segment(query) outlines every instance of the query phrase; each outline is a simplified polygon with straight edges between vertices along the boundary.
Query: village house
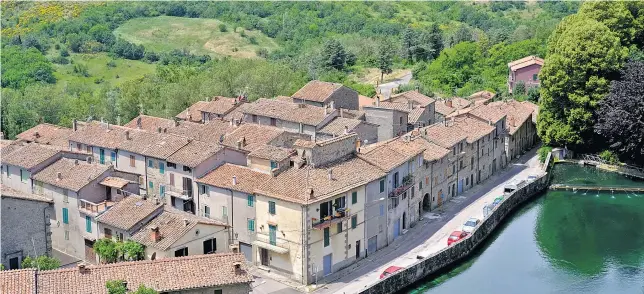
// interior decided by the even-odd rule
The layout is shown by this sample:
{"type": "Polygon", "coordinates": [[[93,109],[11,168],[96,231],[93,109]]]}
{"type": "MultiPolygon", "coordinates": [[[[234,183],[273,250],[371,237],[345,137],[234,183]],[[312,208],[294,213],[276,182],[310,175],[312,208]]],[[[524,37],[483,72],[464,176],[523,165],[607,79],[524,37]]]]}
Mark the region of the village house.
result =
{"type": "Polygon", "coordinates": [[[401,135],[408,131],[409,118],[411,109],[410,109],[409,105],[398,103],[384,102],[380,102],[379,97],[376,97],[375,105],[367,106],[363,106],[362,110],[365,112],[365,118],[367,122],[378,125],[378,134],[377,136],[379,141],[385,141],[401,135]]]}
{"type": "Polygon", "coordinates": [[[422,208],[426,211],[431,210],[439,206],[438,199],[441,199],[445,193],[444,191],[448,191],[448,169],[450,165],[448,157],[452,151],[427,140],[426,137],[421,130],[416,130],[410,133],[411,137],[410,140],[415,140],[424,150],[422,155],[424,163],[423,167],[419,169],[417,182],[418,184],[419,197],[422,193],[422,208]]]}
{"type": "Polygon", "coordinates": [[[362,145],[367,145],[373,143],[378,142],[378,125],[361,120],[342,117],[343,110],[340,110],[340,116],[335,118],[318,131],[316,135],[316,140],[325,140],[351,133],[356,133],[362,145]]]}
{"type": "Polygon", "coordinates": [[[496,94],[493,93],[489,91],[484,90],[472,94],[467,98],[470,100],[474,103],[474,107],[475,106],[486,104],[492,101],[496,95],[496,94]]]}
{"type": "Polygon", "coordinates": [[[121,241],[130,240],[133,234],[139,231],[143,226],[149,222],[163,211],[164,204],[157,198],[144,197],[137,195],[129,195],[129,196],[114,204],[108,209],[96,217],[98,225],[98,230],[101,238],[108,238],[117,241],[121,241]]]}
{"type": "MultiPolygon", "coordinates": [[[[540,81],[538,77],[540,71],[544,64],[544,60],[536,56],[528,56],[508,63],[509,72],[508,81],[508,91],[511,95],[518,83],[524,83],[526,91],[532,87],[537,87],[540,85],[540,81]]],[[[523,92],[518,94],[524,94],[523,92]]]]}
{"type": "MultiPolygon", "coordinates": [[[[414,90],[392,95],[389,99],[381,101],[383,102],[396,103],[406,105],[409,110],[409,117],[408,122],[410,126],[409,129],[427,126],[433,124],[435,121],[435,100],[414,90]]],[[[381,104],[381,106],[386,104],[381,104]]]]}
{"type": "Polygon", "coordinates": [[[256,239],[253,243],[259,266],[268,268],[303,284],[310,284],[327,276],[365,257],[364,222],[364,201],[366,197],[366,185],[385,176],[383,172],[355,156],[355,143],[357,135],[352,134],[321,142],[297,141],[295,145],[298,153],[293,167],[273,176],[256,190],[256,239]]]}
{"type": "Polygon", "coordinates": [[[193,255],[230,252],[232,248],[228,247],[231,242],[229,234],[229,225],[217,220],[210,219],[169,207],[165,204],[161,212],[144,225],[136,232],[131,236],[131,240],[135,241],[145,246],[145,258],[152,260],[193,255]]]}
{"type": "Polygon", "coordinates": [[[113,264],[95,265],[88,265],[82,264],[72,268],[42,271],[35,269],[0,271],[0,289],[3,289],[3,293],[22,294],[83,293],[108,294],[106,281],[122,281],[128,292],[135,291],[141,284],[160,293],[194,294],[201,293],[232,293],[237,294],[248,293],[252,291],[251,285],[253,278],[243,261],[242,254],[224,253],[222,254],[212,254],[157,260],[122,262],[113,264]]]}
{"type": "Polygon", "coordinates": [[[215,119],[205,123],[198,123],[186,121],[161,118],[145,115],[140,115],[124,125],[124,127],[135,129],[140,129],[153,132],[160,132],[173,134],[196,140],[205,141],[210,141],[215,138],[219,138],[224,135],[234,130],[238,125],[233,122],[222,120],[224,119],[215,119]]]}
{"type": "Polygon", "coordinates": [[[314,106],[321,107],[340,108],[352,110],[359,110],[359,101],[358,94],[356,91],[338,83],[323,82],[318,80],[314,80],[309,82],[295,93],[291,96],[294,103],[302,103],[314,106]]]}
{"type": "Polygon", "coordinates": [[[34,193],[53,200],[55,212],[51,214],[52,232],[52,247],[69,255],[91,262],[96,262],[96,257],[93,250],[93,242],[100,237],[95,217],[129,194],[139,191],[137,176],[120,172],[115,172],[112,166],[105,165],[75,159],[61,158],[32,176],[34,183],[34,193]]]}
{"type": "Polygon", "coordinates": [[[460,133],[464,134],[467,136],[465,149],[466,153],[465,157],[459,161],[458,169],[459,173],[458,193],[468,190],[477,184],[485,180],[495,173],[500,164],[494,156],[495,152],[495,148],[501,148],[493,143],[495,127],[474,118],[467,116],[459,116],[452,119],[454,128],[460,129],[460,133]],[[463,181],[463,175],[466,179],[463,181]]]}
{"type": "Polygon", "coordinates": [[[17,135],[16,138],[21,141],[39,143],[39,144],[56,146],[64,148],[68,147],[68,136],[72,133],[72,129],[60,126],[45,123],[41,123],[17,135]]]}
{"type": "Polygon", "coordinates": [[[506,167],[511,158],[508,157],[507,149],[506,145],[508,140],[507,115],[500,106],[492,107],[488,104],[487,104],[474,107],[465,114],[462,115],[477,119],[494,127],[495,128],[493,136],[494,141],[493,150],[493,158],[500,166],[493,166],[493,172],[506,167]]]}
{"type": "Polygon", "coordinates": [[[2,232],[0,240],[0,247],[2,252],[0,255],[0,263],[4,268],[9,270],[21,268],[22,262],[25,257],[48,256],[52,256],[52,246],[50,222],[50,216],[53,212],[53,202],[51,199],[30,193],[23,192],[4,185],[0,185],[1,198],[0,201],[0,231],[2,232]]]}
{"type": "Polygon", "coordinates": [[[213,120],[222,119],[241,105],[246,102],[246,97],[242,96],[234,98],[217,96],[210,98],[206,98],[206,101],[198,101],[174,117],[177,119],[190,122],[202,123],[206,123],[213,120]]]}
{"type": "Polygon", "coordinates": [[[61,158],[62,154],[60,147],[43,145],[35,143],[28,143],[14,142],[14,143],[2,149],[2,182],[3,186],[12,188],[24,193],[33,193],[32,175],[40,171],[52,163],[61,158]]]}
{"type": "Polygon", "coordinates": [[[270,172],[261,172],[251,168],[227,163],[210,172],[203,177],[197,180],[199,187],[199,199],[201,215],[207,218],[218,220],[231,225],[230,238],[233,242],[245,256],[247,261],[254,262],[253,243],[256,239],[256,211],[256,197],[253,190],[271,178],[270,172]]]}

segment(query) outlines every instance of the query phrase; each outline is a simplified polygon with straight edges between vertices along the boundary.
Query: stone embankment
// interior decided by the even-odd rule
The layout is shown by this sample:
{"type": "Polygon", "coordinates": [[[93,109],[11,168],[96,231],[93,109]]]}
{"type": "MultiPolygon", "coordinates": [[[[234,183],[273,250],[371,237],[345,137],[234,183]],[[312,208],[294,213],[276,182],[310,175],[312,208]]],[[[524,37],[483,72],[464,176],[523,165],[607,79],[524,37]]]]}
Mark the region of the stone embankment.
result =
{"type": "Polygon", "coordinates": [[[394,293],[401,290],[410,285],[423,279],[429,275],[436,273],[447,268],[462,259],[472,254],[475,249],[482,244],[487,237],[492,233],[513,210],[529,199],[547,189],[549,185],[549,174],[547,173],[542,176],[522,187],[511,194],[507,195],[501,203],[496,206],[495,210],[484,219],[479,227],[468,237],[453,245],[426,257],[419,257],[419,261],[403,270],[396,273],[365,288],[361,293],[367,294],[394,293]]]}

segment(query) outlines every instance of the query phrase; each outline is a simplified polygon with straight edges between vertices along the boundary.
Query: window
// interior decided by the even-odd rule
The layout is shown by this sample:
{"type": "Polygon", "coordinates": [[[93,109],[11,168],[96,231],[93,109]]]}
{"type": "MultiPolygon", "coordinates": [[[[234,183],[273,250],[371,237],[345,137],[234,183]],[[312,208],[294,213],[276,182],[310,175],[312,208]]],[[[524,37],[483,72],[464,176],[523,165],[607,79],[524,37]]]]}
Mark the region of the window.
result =
{"type": "Polygon", "coordinates": [[[225,220],[227,217],[227,208],[226,206],[222,206],[222,216],[225,220]]]}
{"type": "Polygon", "coordinates": [[[214,289],[214,294],[223,294],[223,290],[221,289],[216,289],[215,291],[214,289]]]}
{"type": "Polygon", "coordinates": [[[330,231],[328,227],[326,229],[325,227],[323,232],[324,236],[324,247],[328,247],[330,244],[330,231]]]}
{"type": "Polygon", "coordinates": [[[26,183],[28,178],[28,176],[27,172],[22,169],[20,169],[20,174],[21,182],[26,183]]]}
{"type": "Polygon", "coordinates": [[[384,216],[385,214],[385,209],[384,204],[381,204],[380,207],[380,216],[384,216]]]}
{"type": "Polygon", "coordinates": [[[6,167],[5,165],[6,169],[6,177],[9,178],[10,178],[10,172],[8,164],[6,167]]]}
{"type": "Polygon", "coordinates": [[[165,164],[161,162],[159,162],[159,172],[160,174],[164,174],[165,172],[165,164]]]}
{"type": "Polygon", "coordinates": [[[105,150],[101,148],[99,150],[99,163],[101,164],[105,164],[105,150]]]}
{"type": "Polygon", "coordinates": [[[63,223],[65,224],[69,224],[68,208],[62,208],[62,213],[63,223]]]}
{"type": "Polygon", "coordinates": [[[394,173],[393,182],[394,180],[393,185],[393,187],[396,188],[398,187],[399,183],[398,184],[399,180],[399,173],[397,172],[394,173]]]}
{"type": "Polygon", "coordinates": [[[170,175],[170,185],[173,186],[174,186],[175,180],[174,174],[172,172],[170,175]]]}
{"type": "Polygon", "coordinates": [[[150,190],[153,190],[154,186],[153,182],[151,181],[149,181],[148,185],[150,190]]]}
{"type": "Polygon", "coordinates": [[[474,157],[472,157],[471,160],[471,170],[473,170],[474,164],[474,157]]]}
{"type": "Polygon", "coordinates": [[[65,230],[64,233],[64,238],[65,240],[69,240],[69,231],[65,230]]]}
{"type": "Polygon", "coordinates": [[[357,215],[353,215],[355,216],[352,216],[351,221],[351,225],[352,229],[355,229],[357,226],[357,215]]]}
{"type": "Polygon", "coordinates": [[[466,185],[469,185],[469,178],[466,178],[466,185]]]}
{"type": "Polygon", "coordinates": [[[343,223],[341,222],[337,224],[337,233],[341,233],[343,230],[343,223]]]}
{"type": "Polygon", "coordinates": [[[189,256],[188,255],[188,248],[186,247],[175,251],[175,257],[189,256]]]}
{"type": "Polygon", "coordinates": [[[191,172],[191,168],[186,166],[183,166],[183,171],[187,172],[191,172]]]}
{"type": "Polygon", "coordinates": [[[422,190],[423,188],[423,182],[421,181],[419,181],[419,188],[417,189],[422,190]]]}
{"type": "Polygon", "coordinates": [[[269,225],[269,243],[272,245],[276,245],[277,231],[277,226],[273,225],[269,225]]]}
{"type": "Polygon", "coordinates": [[[401,127],[403,124],[403,117],[401,117],[403,116],[399,117],[399,123],[401,127]]]}
{"type": "Polygon", "coordinates": [[[86,232],[91,233],[92,231],[92,226],[91,217],[89,216],[85,216],[86,226],[86,232]]]}
{"type": "Polygon", "coordinates": [[[251,194],[247,195],[247,203],[248,201],[247,205],[250,207],[254,207],[255,198],[254,195],[249,195],[251,194]]]}
{"type": "Polygon", "coordinates": [[[105,238],[110,238],[111,240],[112,236],[112,230],[108,228],[104,228],[104,234],[105,238]]]}
{"type": "Polygon", "coordinates": [[[453,155],[456,155],[456,147],[454,147],[453,150],[453,155]]]}
{"type": "Polygon", "coordinates": [[[380,190],[379,188],[380,193],[383,193],[385,189],[385,180],[383,179],[384,180],[380,180],[380,190]]]}
{"type": "Polygon", "coordinates": [[[301,122],[299,125],[299,133],[303,133],[304,131],[304,126],[301,122]]]}
{"type": "Polygon", "coordinates": [[[79,143],[77,143],[76,146],[78,151],[82,151],[82,145],[79,143]]]}
{"type": "Polygon", "coordinates": [[[86,149],[87,153],[91,153],[92,151],[91,150],[91,146],[86,146],[86,149]]]}
{"type": "Polygon", "coordinates": [[[532,79],[534,80],[532,81],[537,81],[538,79],[538,75],[537,74],[533,74],[532,79]]]}
{"type": "Polygon", "coordinates": [[[204,206],[204,216],[208,218],[210,217],[210,206],[209,208],[206,204],[206,206],[204,206]]]}
{"type": "Polygon", "coordinates": [[[257,123],[257,116],[256,115],[252,115],[252,121],[253,123],[257,123]]]}
{"type": "Polygon", "coordinates": [[[276,126],[276,119],[274,118],[270,118],[270,125],[272,126],[276,126]]]}
{"type": "Polygon", "coordinates": [[[160,185],[159,188],[159,194],[160,196],[164,196],[165,194],[165,187],[164,185],[160,185]]]}
{"type": "Polygon", "coordinates": [[[110,158],[111,162],[116,162],[116,154],[115,152],[111,152],[110,154],[110,158]]]}
{"type": "Polygon", "coordinates": [[[250,232],[254,232],[255,230],[255,220],[253,219],[248,219],[247,221],[247,225],[248,229],[250,232]]]}
{"type": "Polygon", "coordinates": [[[167,167],[170,168],[175,168],[176,170],[176,164],[171,162],[167,162],[167,167]]]}
{"type": "Polygon", "coordinates": [[[209,191],[209,187],[206,185],[200,185],[200,194],[204,194],[208,195],[209,191]]]}
{"type": "Polygon", "coordinates": [[[356,204],[358,199],[357,200],[358,196],[357,198],[357,192],[352,192],[352,204],[356,204]]]}
{"type": "Polygon", "coordinates": [[[336,209],[336,210],[340,208],[345,208],[346,206],[346,197],[344,196],[337,198],[334,201],[334,205],[336,209]]]}
{"type": "Polygon", "coordinates": [[[68,190],[64,190],[63,201],[65,203],[69,203],[68,196],[68,192],[69,194],[68,190]]]}
{"type": "Polygon", "coordinates": [[[459,170],[462,169],[463,169],[464,165],[463,164],[463,160],[460,160],[459,165],[459,170]]]}
{"type": "Polygon", "coordinates": [[[117,233],[117,239],[118,241],[122,241],[124,240],[123,233],[117,233]]]}
{"type": "Polygon", "coordinates": [[[129,156],[130,160],[130,167],[135,167],[136,160],[134,155],[131,155],[129,156]]]}
{"type": "Polygon", "coordinates": [[[274,169],[278,168],[278,164],[274,161],[270,161],[270,166],[271,170],[274,169]]]}
{"type": "Polygon", "coordinates": [[[148,162],[148,166],[149,168],[153,168],[154,167],[154,163],[152,159],[149,159],[148,162]]]}
{"type": "Polygon", "coordinates": [[[270,214],[274,215],[276,214],[276,210],[275,203],[274,201],[269,201],[269,209],[268,209],[270,214]]]}
{"type": "Polygon", "coordinates": [[[203,252],[204,254],[208,254],[215,253],[217,249],[216,242],[216,238],[211,238],[213,239],[210,239],[203,241],[203,252]]]}
{"type": "Polygon", "coordinates": [[[422,156],[418,156],[418,167],[421,167],[423,162],[423,160],[422,156]]]}

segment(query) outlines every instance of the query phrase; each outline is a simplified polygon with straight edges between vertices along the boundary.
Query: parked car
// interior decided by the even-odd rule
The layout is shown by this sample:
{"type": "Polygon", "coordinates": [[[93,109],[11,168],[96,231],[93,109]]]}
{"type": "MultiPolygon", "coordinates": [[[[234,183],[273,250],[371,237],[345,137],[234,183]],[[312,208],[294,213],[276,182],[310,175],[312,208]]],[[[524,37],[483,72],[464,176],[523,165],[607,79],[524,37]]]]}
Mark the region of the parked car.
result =
{"type": "Polygon", "coordinates": [[[481,222],[479,219],[475,218],[471,218],[466,221],[462,228],[462,231],[467,232],[465,233],[471,234],[474,230],[480,223],[481,222]]]}
{"type": "Polygon", "coordinates": [[[505,185],[504,190],[504,194],[509,194],[517,190],[525,185],[525,181],[523,180],[514,180],[505,185]]]}
{"type": "Polygon", "coordinates": [[[529,183],[534,181],[538,178],[537,177],[536,175],[529,175],[527,179],[528,184],[529,183]]]}
{"type": "Polygon", "coordinates": [[[380,275],[380,279],[383,279],[405,268],[396,266],[391,266],[389,267],[383,271],[384,272],[380,275]]]}
{"type": "Polygon", "coordinates": [[[495,198],[492,204],[494,206],[496,206],[502,202],[504,198],[505,197],[502,196],[495,198]]]}
{"type": "Polygon", "coordinates": [[[456,242],[457,242],[464,238],[468,235],[468,233],[463,231],[455,231],[453,232],[452,232],[447,241],[447,245],[449,246],[456,242]]]}

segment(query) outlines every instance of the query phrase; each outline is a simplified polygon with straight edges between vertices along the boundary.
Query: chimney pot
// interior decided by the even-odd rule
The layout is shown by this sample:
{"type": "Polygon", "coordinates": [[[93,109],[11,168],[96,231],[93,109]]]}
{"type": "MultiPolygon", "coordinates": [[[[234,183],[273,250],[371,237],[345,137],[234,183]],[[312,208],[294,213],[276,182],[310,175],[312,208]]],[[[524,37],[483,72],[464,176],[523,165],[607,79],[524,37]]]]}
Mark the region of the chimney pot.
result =
{"type": "Polygon", "coordinates": [[[333,180],[333,171],[332,169],[328,169],[328,178],[329,180],[333,180]]]}
{"type": "Polygon", "coordinates": [[[232,184],[235,185],[237,184],[237,178],[238,177],[234,176],[232,178],[232,184]]]}
{"type": "Polygon", "coordinates": [[[179,121],[178,120],[174,120],[174,126],[177,127],[179,126],[179,121]]]}
{"type": "Polygon", "coordinates": [[[342,119],[343,115],[343,110],[341,107],[339,110],[339,115],[342,119]]]}
{"type": "Polygon", "coordinates": [[[62,173],[61,172],[57,172],[57,178],[58,180],[62,180],[62,173]]]}
{"type": "Polygon", "coordinates": [[[241,270],[241,263],[237,262],[235,263],[234,264],[234,268],[236,273],[239,273],[241,270]]]}
{"type": "Polygon", "coordinates": [[[380,105],[380,96],[378,95],[376,95],[376,106],[379,107],[380,105]]]}
{"type": "Polygon", "coordinates": [[[161,133],[162,132],[162,128],[160,127],[157,128],[158,133],[161,133]]]}
{"type": "Polygon", "coordinates": [[[77,158],[74,162],[76,164],[74,165],[79,165],[79,162],[77,158]]]}
{"type": "Polygon", "coordinates": [[[77,131],[77,121],[75,118],[72,123],[72,125],[73,131],[77,131]]]}
{"type": "Polygon", "coordinates": [[[345,135],[349,133],[349,129],[348,126],[344,126],[344,133],[345,135]]]}
{"type": "Polygon", "coordinates": [[[188,226],[189,224],[189,220],[185,218],[183,219],[184,225],[184,226],[188,226]]]}
{"type": "Polygon", "coordinates": [[[125,136],[126,140],[130,140],[130,134],[129,130],[127,131],[125,131],[125,136]]]}
{"type": "Polygon", "coordinates": [[[151,234],[151,238],[153,242],[158,242],[160,239],[160,234],[158,226],[153,226],[151,227],[150,228],[151,234]]]}
{"type": "Polygon", "coordinates": [[[142,118],[139,116],[137,119],[137,128],[140,129],[142,128],[142,118]]]}
{"type": "Polygon", "coordinates": [[[86,269],[86,265],[85,264],[81,262],[81,263],[78,264],[77,267],[80,273],[84,273],[86,269]]]}
{"type": "Polygon", "coordinates": [[[40,136],[39,132],[35,132],[34,135],[35,138],[39,138],[40,136]]]}

